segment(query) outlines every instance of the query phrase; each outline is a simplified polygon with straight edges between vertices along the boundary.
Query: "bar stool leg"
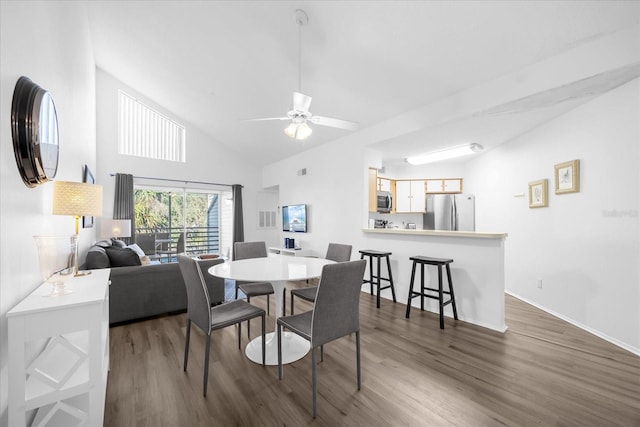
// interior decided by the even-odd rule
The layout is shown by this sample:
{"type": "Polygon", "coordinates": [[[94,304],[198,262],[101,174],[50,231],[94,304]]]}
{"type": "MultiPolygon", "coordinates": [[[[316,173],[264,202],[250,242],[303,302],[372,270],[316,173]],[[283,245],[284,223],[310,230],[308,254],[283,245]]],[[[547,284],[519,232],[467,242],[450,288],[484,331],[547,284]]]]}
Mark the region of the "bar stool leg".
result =
{"type": "Polygon", "coordinates": [[[395,304],[396,301],[397,303],[395,293],[394,286],[391,269],[389,256],[386,256],[386,259],[388,271],[390,286],[391,286],[392,298],[395,304]]]}
{"type": "Polygon", "coordinates": [[[373,280],[373,260],[372,256],[368,256],[369,260],[370,280],[369,278],[370,290],[370,294],[373,295],[373,285],[374,287],[373,280]]]}
{"type": "Polygon", "coordinates": [[[380,297],[381,289],[380,291],[381,286],[381,282],[380,278],[381,274],[381,257],[376,257],[377,259],[377,279],[376,283],[377,289],[377,295],[376,302],[377,308],[380,308],[380,297]]]}
{"type": "Polygon", "coordinates": [[[438,285],[439,305],[440,329],[444,329],[444,301],[443,294],[442,271],[442,266],[438,264],[438,285]]]}
{"type": "Polygon", "coordinates": [[[447,263],[446,268],[449,286],[450,296],[455,320],[458,320],[458,316],[456,306],[454,293],[451,274],[450,267],[447,263]]]}
{"type": "Polygon", "coordinates": [[[413,291],[414,281],[416,268],[416,264],[417,263],[413,262],[410,285],[408,296],[408,299],[406,313],[405,317],[408,318],[410,317],[410,313],[411,303],[413,295],[413,291]]]}
{"type": "Polygon", "coordinates": [[[424,281],[425,279],[425,265],[421,263],[420,265],[421,267],[421,286],[420,305],[421,311],[424,311],[424,307],[425,287],[424,281]]]}

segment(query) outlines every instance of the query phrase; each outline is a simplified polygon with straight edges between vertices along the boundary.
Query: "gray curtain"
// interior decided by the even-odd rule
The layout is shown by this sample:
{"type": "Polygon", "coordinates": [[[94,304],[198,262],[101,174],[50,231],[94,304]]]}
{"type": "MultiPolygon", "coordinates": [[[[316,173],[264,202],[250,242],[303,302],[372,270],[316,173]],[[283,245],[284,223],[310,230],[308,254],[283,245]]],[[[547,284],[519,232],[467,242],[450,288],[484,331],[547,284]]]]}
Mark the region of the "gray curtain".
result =
{"type": "MultiPolygon", "coordinates": [[[[242,203],[242,185],[234,184],[232,187],[232,195],[234,204],[233,221],[233,244],[236,242],[244,242],[243,210],[242,203]]],[[[232,246],[232,259],[235,259],[235,255],[233,252],[233,245],[232,246]]]]}
{"type": "Polygon", "coordinates": [[[122,239],[125,243],[130,244],[135,241],[134,200],[133,175],[117,173],[115,177],[114,207],[113,212],[113,219],[131,219],[131,237],[122,239]]]}

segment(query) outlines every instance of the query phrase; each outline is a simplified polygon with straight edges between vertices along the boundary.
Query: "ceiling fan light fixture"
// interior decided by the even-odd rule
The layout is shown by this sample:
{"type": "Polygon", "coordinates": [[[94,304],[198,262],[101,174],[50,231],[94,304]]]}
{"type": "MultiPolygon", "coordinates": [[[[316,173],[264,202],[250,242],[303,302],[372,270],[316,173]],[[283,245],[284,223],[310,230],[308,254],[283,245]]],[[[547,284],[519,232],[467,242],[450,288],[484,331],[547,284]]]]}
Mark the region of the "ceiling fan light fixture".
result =
{"type": "Polygon", "coordinates": [[[415,156],[409,157],[406,159],[407,163],[414,165],[420,165],[449,159],[481,152],[483,149],[482,145],[475,143],[455,147],[415,156]]]}
{"type": "Polygon", "coordinates": [[[304,140],[309,137],[312,133],[312,129],[308,125],[306,122],[298,123],[292,122],[288,127],[284,129],[284,133],[289,137],[296,140],[304,140]]]}

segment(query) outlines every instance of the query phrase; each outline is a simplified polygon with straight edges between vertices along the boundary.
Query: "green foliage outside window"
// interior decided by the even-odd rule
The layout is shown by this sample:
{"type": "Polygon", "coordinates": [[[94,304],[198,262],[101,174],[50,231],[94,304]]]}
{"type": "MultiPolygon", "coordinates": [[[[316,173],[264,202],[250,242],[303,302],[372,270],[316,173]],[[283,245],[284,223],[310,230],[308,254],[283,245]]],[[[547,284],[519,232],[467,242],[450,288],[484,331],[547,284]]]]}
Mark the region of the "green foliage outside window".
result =
{"type": "Polygon", "coordinates": [[[151,229],[181,228],[183,225],[187,227],[203,227],[207,226],[207,213],[209,205],[209,199],[211,195],[204,193],[194,193],[190,192],[186,193],[186,223],[184,220],[184,211],[183,207],[184,201],[183,194],[176,192],[166,192],[150,190],[137,189],[134,195],[134,208],[136,228],[142,229],[146,228],[151,229]]]}

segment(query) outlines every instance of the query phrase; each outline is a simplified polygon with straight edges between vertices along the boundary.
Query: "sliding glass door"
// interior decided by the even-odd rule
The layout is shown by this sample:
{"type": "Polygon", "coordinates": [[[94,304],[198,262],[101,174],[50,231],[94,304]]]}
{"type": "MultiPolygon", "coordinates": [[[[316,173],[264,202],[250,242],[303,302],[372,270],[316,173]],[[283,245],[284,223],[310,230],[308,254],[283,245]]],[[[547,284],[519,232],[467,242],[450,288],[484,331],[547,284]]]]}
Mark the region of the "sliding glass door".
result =
{"type": "Polygon", "coordinates": [[[150,256],[161,261],[174,261],[176,253],[198,254],[211,253],[227,255],[230,249],[232,228],[232,207],[230,191],[140,186],[136,186],[134,193],[135,205],[135,221],[137,234],[142,235],[141,241],[153,241],[153,249],[149,243],[143,250],[150,252],[150,256]]]}

